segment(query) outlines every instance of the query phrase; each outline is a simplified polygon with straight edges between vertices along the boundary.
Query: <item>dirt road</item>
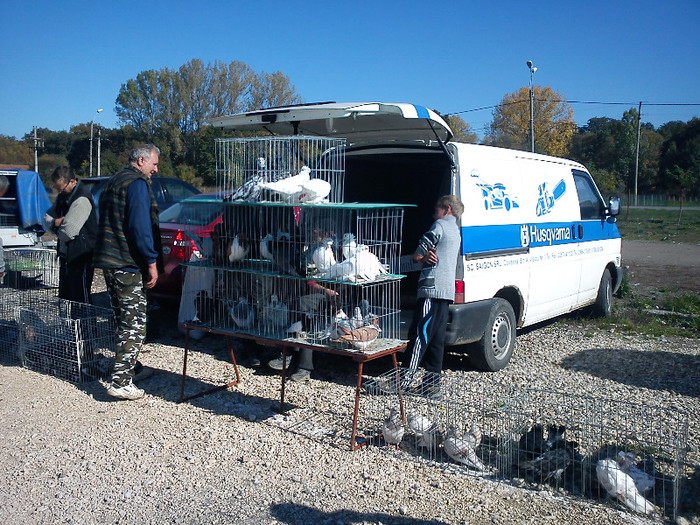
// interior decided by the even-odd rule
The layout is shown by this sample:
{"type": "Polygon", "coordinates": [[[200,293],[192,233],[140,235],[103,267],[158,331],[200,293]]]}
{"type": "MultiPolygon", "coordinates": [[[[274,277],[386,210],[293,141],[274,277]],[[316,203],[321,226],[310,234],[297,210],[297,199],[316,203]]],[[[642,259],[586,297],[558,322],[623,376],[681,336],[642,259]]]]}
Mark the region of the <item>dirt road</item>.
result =
{"type": "Polygon", "coordinates": [[[657,290],[672,289],[676,288],[693,292],[700,292],[700,245],[631,240],[623,240],[622,251],[622,265],[628,267],[631,281],[646,287],[651,287],[657,290]]]}

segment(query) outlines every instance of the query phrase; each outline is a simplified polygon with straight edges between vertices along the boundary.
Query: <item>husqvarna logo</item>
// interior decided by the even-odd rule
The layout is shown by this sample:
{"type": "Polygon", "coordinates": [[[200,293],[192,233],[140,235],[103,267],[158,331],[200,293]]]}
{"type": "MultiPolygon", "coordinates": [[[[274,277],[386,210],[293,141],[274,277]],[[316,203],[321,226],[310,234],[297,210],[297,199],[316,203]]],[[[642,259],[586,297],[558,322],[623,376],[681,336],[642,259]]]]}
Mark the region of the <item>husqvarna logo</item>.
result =
{"type": "Polygon", "coordinates": [[[528,226],[526,225],[522,225],[521,228],[521,246],[524,247],[528,247],[530,243],[530,239],[528,226]]]}

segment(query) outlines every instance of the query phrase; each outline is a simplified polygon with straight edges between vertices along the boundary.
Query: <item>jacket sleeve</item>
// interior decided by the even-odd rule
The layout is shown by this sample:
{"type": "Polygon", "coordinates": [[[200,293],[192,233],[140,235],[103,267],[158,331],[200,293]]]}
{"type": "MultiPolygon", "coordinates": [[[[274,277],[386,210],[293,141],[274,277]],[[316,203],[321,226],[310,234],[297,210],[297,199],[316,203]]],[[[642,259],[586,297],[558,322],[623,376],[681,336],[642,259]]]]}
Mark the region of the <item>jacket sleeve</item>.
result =
{"type": "Polygon", "coordinates": [[[441,226],[436,220],[431,227],[420,239],[415,253],[423,257],[431,250],[436,248],[443,234],[443,231],[441,226]]]}
{"type": "Polygon", "coordinates": [[[154,242],[150,216],[150,195],[148,189],[147,183],[141,179],[137,179],[129,185],[127,192],[127,233],[137,250],[148,264],[156,262],[158,255],[154,247],[154,242]]]}
{"type": "Polygon", "coordinates": [[[76,238],[79,234],[85,223],[88,219],[92,210],[92,206],[89,200],[85,197],[78,197],[71,205],[65,216],[63,221],[58,229],[58,235],[61,240],[67,242],[76,238]]]}

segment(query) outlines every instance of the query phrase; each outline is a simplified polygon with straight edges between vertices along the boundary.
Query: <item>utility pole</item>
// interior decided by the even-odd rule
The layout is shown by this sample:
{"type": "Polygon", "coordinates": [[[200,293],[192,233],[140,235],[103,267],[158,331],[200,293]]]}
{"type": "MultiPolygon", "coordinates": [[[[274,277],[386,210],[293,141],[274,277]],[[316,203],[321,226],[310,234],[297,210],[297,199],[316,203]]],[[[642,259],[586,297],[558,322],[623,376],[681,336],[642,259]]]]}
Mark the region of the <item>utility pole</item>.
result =
{"type": "Polygon", "coordinates": [[[634,200],[635,207],[638,203],[638,178],[639,156],[640,142],[641,124],[642,104],[642,100],[639,103],[638,115],[637,132],[636,143],[635,166],[634,200]]]}
{"type": "Polygon", "coordinates": [[[101,154],[101,126],[98,125],[97,144],[97,176],[99,177],[101,174],[101,158],[100,160],[101,154]]]}
{"type": "MultiPolygon", "coordinates": [[[[89,145],[90,149],[89,158],[89,172],[91,178],[93,174],[93,139],[94,121],[94,117],[90,123],[90,136],[89,145]]],[[[103,107],[96,110],[97,115],[103,111],[103,107]]],[[[99,164],[97,169],[99,170],[99,164]]],[[[98,127],[99,128],[99,124],[98,127]]]]}
{"type": "Polygon", "coordinates": [[[534,100],[533,77],[534,73],[537,71],[537,67],[534,66],[532,61],[528,60],[526,64],[530,71],[530,90],[529,94],[530,108],[530,117],[529,122],[530,126],[531,152],[535,153],[534,134],[534,100]]]}
{"type": "Polygon", "coordinates": [[[33,149],[34,155],[34,171],[38,172],[38,149],[44,147],[44,139],[37,137],[37,129],[35,125],[33,128],[33,145],[29,148],[33,149]]]}

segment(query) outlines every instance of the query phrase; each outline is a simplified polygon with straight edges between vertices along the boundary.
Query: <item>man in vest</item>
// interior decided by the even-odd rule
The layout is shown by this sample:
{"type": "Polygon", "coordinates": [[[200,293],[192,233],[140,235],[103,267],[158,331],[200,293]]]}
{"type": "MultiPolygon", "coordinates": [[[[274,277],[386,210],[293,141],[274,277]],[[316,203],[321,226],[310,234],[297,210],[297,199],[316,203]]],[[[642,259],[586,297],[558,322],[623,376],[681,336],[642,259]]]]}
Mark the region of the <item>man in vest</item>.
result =
{"type": "Polygon", "coordinates": [[[92,192],[75,177],[68,166],[60,166],[55,169],[51,177],[58,194],[54,204],[47,212],[44,219],[47,228],[57,234],[57,248],[60,262],[58,297],[81,303],[89,303],[94,271],[92,259],[97,230],[97,221],[92,192]]]}
{"type": "Polygon", "coordinates": [[[162,261],[158,209],[151,187],[151,176],[158,171],[160,150],[152,144],[145,144],[130,151],[129,165],[111,178],[102,192],[99,203],[99,225],[94,258],[96,267],[102,268],[111,303],[117,322],[117,348],[111,384],[107,391],[109,395],[123,399],[138,399],[144,396],[144,391],[134,384],[134,378],[139,378],[139,369],[144,370],[138,358],[146,336],[147,303],[146,290],[154,287],[162,268],[162,261]]]}

